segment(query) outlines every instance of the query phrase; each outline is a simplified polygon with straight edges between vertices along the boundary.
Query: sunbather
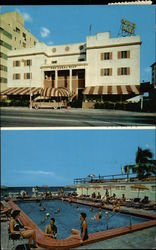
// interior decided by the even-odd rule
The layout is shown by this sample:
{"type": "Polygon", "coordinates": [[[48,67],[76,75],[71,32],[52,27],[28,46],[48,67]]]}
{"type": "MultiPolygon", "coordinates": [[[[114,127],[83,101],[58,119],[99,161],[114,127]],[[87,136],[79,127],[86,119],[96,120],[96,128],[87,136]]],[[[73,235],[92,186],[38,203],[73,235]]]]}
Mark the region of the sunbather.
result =
{"type": "Polygon", "coordinates": [[[20,210],[14,210],[11,214],[10,224],[9,225],[10,233],[15,235],[15,234],[19,235],[19,234],[24,238],[30,239],[29,240],[29,244],[30,248],[32,246],[32,242],[34,243],[33,247],[37,248],[38,246],[36,240],[36,234],[34,230],[29,227],[22,225],[19,221],[20,210]]]}

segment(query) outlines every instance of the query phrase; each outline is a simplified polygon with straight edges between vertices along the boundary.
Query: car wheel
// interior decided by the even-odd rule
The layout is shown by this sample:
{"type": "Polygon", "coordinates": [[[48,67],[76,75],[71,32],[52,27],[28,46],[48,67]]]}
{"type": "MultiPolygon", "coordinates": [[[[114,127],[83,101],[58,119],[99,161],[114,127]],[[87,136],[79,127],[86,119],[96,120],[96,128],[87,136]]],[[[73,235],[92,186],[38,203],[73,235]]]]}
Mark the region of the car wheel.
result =
{"type": "Polygon", "coordinates": [[[38,105],[35,105],[35,109],[37,110],[38,109],[38,105]]]}

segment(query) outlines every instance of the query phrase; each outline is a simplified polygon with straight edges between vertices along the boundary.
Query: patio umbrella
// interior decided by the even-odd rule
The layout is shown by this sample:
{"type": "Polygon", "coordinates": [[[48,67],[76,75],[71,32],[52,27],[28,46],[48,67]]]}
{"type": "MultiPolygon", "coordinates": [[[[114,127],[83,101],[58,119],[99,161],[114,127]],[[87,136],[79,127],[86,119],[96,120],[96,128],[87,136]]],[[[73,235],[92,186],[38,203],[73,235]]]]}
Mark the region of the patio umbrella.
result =
{"type": "Polygon", "coordinates": [[[149,190],[149,188],[144,185],[140,184],[136,184],[136,185],[131,186],[131,188],[135,188],[138,189],[138,197],[139,199],[140,190],[149,190]]]}

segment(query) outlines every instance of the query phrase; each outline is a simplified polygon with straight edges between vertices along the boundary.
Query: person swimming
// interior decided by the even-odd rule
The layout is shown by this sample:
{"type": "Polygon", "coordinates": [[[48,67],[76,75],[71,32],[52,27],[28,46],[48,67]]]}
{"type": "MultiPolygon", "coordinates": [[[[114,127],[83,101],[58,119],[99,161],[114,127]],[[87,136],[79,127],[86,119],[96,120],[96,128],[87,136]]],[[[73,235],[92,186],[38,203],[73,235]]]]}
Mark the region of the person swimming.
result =
{"type": "Polygon", "coordinates": [[[43,206],[40,210],[41,211],[45,211],[47,209],[43,206]]]}
{"type": "Polygon", "coordinates": [[[45,223],[49,218],[50,214],[48,213],[46,213],[44,220],[41,221],[41,224],[45,223]]]}
{"type": "Polygon", "coordinates": [[[100,206],[98,213],[94,216],[94,218],[96,221],[102,218],[102,210],[100,206]]]}
{"type": "Polygon", "coordinates": [[[57,214],[60,213],[60,208],[56,208],[58,209],[53,213],[57,214]]]}

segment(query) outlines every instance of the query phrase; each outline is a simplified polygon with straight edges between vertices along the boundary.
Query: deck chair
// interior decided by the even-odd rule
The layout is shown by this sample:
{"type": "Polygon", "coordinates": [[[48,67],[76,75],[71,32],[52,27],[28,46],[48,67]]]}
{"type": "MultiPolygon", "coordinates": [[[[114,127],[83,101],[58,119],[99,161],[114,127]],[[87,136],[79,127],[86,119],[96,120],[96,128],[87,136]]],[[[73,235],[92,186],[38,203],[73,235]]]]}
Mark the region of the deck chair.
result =
{"type": "Polygon", "coordinates": [[[7,249],[12,250],[16,250],[18,246],[18,245],[22,245],[22,248],[19,249],[23,250],[21,249],[26,250],[28,249],[27,245],[28,245],[25,241],[25,239],[19,234],[11,234],[10,229],[10,227],[8,227],[8,240],[7,249]]]}

